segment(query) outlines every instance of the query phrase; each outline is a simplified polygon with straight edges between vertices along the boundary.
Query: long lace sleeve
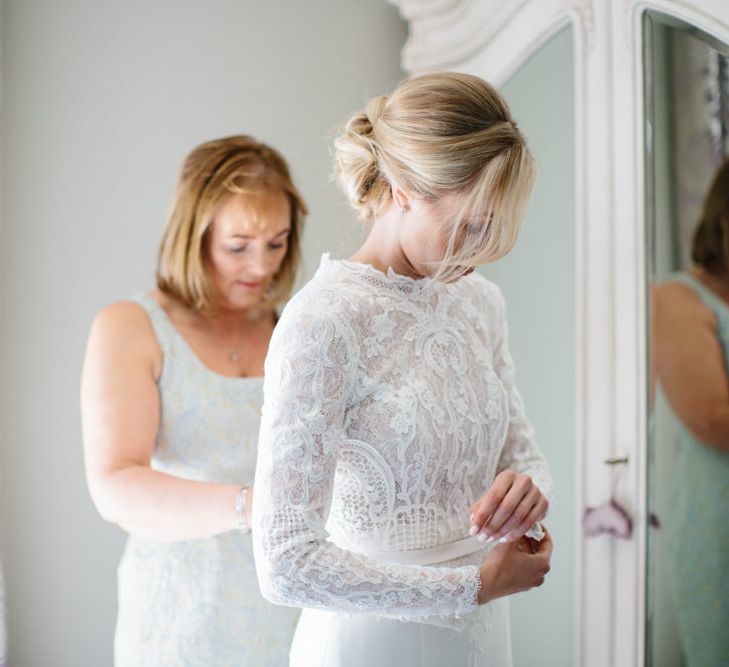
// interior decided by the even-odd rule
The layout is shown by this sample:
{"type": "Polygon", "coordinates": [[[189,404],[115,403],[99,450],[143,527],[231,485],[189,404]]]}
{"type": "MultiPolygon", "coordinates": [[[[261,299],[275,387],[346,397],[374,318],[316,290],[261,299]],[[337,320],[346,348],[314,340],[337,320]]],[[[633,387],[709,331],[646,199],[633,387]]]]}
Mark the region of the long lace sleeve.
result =
{"type": "Polygon", "coordinates": [[[508,431],[496,472],[511,469],[517,472],[529,474],[551,505],[553,501],[553,481],[545,458],[536,445],[534,430],[526,415],[523,399],[515,383],[515,366],[508,348],[508,329],[504,297],[500,290],[494,286],[494,326],[497,333],[494,348],[494,367],[508,395],[509,415],[508,431]]]}
{"type": "Polygon", "coordinates": [[[253,506],[253,537],[259,582],[263,596],[273,603],[354,612],[366,612],[409,618],[427,615],[452,616],[474,609],[480,581],[478,567],[431,567],[383,563],[339,547],[329,540],[325,527],[330,507],[339,447],[345,431],[348,405],[356,389],[358,348],[356,336],[347,323],[312,306],[292,308],[293,302],[283,315],[272,338],[266,363],[263,410],[253,506]]]}

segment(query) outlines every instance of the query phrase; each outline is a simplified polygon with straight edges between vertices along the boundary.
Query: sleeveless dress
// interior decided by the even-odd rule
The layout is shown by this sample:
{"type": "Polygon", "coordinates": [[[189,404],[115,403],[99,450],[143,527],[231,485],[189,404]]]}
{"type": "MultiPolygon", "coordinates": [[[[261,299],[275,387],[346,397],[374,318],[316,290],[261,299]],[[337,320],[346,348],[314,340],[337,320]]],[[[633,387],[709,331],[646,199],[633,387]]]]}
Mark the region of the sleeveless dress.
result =
{"type": "MultiPolygon", "coordinates": [[[[675,467],[676,477],[665,523],[669,577],[675,604],[679,635],[688,667],[703,667],[729,665],[729,454],[703,444],[682,425],[678,419],[678,456],[675,467]]],[[[716,317],[718,338],[723,350],[725,372],[729,375],[729,306],[691,274],[680,273],[669,278],[691,288],[716,317]]]]}
{"type": "MultiPolygon", "coordinates": [[[[296,610],[272,606],[261,597],[256,577],[250,534],[244,535],[235,530],[209,538],[174,542],[156,542],[129,536],[118,571],[119,606],[114,649],[117,667],[282,667],[288,664],[288,652],[298,615],[296,610]]],[[[133,299],[145,309],[163,354],[163,366],[158,384],[161,410],[159,428],[151,464],[153,469],[188,479],[212,482],[244,484],[253,482],[262,398],[262,378],[236,378],[219,375],[205,366],[170,322],[161,306],[146,294],[133,299]]]]}
{"type": "Polygon", "coordinates": [[[514,366],[508,350],[503,296],[497,286],[474,272],[449,285],[430,279],[417,280],[355,262],[331,260],[326,254],[314,278],[288,303],[273,334],[266,362],[264,403],[253,506],[254,546],[261,590],[267,598],[280,604],[304,607],[291,650],[291,667],[508,667],[512,663],[507,599],[478,607],[479,569],[490,547],[469,536],[469,507],[487,491],[497,474],[506,468],[528,473],[545,495],[551,498],[552,481],[514,381],[514,366]]]}

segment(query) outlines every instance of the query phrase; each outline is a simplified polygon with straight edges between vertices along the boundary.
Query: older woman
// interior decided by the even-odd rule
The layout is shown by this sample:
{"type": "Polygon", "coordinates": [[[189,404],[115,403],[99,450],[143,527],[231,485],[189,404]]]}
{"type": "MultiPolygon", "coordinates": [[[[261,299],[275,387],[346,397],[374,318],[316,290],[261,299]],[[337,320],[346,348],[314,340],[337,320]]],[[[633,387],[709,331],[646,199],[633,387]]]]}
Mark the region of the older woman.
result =
{"type": "Polygon", "coordinates": [[[674,275],[655,290],[654,317],[654,360],[658,376],[672,410],[679,421],[678,448],[669,512],[664,523],[667,536],[667,560],[682,649],[687,666],[729,664],[729,525],[726,520],[729,513],[729,164],[727,160],[716,174],[704,201],[702,215],[695,229],[692,247],[693,266],[687,271],[674,275]]]}
{"type": "Polygon", "coordinates": [[[276,308],[290,292],[299,258],[299,238],[306,207],[292,181],[286,163],[279,153],[247,136],[233,136],[199,145],[185,160],[159,252],[156,289],[131,300],[110,305],[98,313],[91,330],[83,372],[81,399],[86,468],[90,493],[101,515],[130,533],[119,571],[119,610],[114,649],[116,665],[144,666],[284,665],[298,613],[269,605],[261,596],[257,586],[248,524],[262,397],[263,362],[277,317],[276,308]]]}

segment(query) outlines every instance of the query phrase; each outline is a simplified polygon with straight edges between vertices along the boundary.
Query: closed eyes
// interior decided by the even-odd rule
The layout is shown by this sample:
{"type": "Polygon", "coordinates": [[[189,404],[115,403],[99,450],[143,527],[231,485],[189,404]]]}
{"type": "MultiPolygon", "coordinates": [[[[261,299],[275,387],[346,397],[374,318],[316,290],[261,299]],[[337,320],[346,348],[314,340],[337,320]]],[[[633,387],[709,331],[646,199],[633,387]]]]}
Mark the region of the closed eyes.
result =
{"type": "MultiPolygon", "coordinates": [[[[227,251],[234,254],[238,254],[243,252],[248,249],[248,245],[244,245],[240,246],[228,247],[227,251]]],[[[286,243],[268,243],[268,248],[272,250],[278,250],[286,247],[286,243]]]]}

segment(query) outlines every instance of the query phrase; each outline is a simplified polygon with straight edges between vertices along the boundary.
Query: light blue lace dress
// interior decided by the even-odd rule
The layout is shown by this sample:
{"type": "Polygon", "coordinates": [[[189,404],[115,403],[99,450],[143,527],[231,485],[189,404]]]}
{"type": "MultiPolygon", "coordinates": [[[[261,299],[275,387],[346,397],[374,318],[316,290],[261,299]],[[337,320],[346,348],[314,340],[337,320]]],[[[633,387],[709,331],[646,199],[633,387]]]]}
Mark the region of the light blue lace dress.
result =
{"type": "MultiPolygon", "coordinates": [[[[670,579],[675,603],[680,639],[688,667],[711,667],[729,664],[729,454],[703,444],[679,423],[678,456],[675,467],[676,475],[669,513],[665,521],[670,579]]],[[[684,273],[671,276],[672,280],[680,282],[691,288],[714,314],[717,320],[719,341],[723,349],[725,371],[729,372],[729,306],[693,276],[684,273]]]]}
{"type": "MultiPolygon", "coordinates": [[[[250,536],[231,531],[211,538],[163,543],[129,537],[118,571],[119,609],[114,648],[117,667],[225,667],[229,666],[280,667],[288,664],[288,653],[299,610],[271,605],[259,594],[250,536]]],[[[170,322],[162,308],[147,295],[134,298],[148,314],[164,358],[159,384],[161,416],[151,467],[187,479],[227,483],[253,483],[262,398],[262,378],[230,378],[210,371],[199,359],[170,322]]]]}

